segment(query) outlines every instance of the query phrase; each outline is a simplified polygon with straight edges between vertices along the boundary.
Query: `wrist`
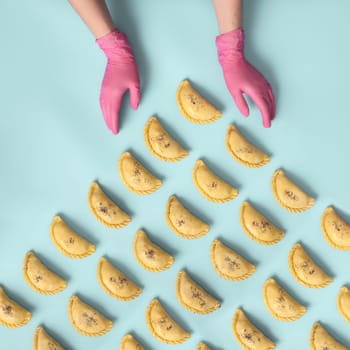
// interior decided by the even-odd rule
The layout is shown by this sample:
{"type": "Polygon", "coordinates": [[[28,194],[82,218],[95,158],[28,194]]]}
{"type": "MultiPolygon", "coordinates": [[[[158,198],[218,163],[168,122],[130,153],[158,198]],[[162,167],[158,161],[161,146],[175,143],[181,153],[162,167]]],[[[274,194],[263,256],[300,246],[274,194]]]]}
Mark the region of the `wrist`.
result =
{"type": "Polygon", "coordinates": [[[238,28],[230,31],[219,35],[216,38],[216,45],[218,53],[219,60],[221,64],[225,63],[227,60],[231,61],[236,58],[240,58],[244,57],[244,31],[242,27],[238,28]]]}

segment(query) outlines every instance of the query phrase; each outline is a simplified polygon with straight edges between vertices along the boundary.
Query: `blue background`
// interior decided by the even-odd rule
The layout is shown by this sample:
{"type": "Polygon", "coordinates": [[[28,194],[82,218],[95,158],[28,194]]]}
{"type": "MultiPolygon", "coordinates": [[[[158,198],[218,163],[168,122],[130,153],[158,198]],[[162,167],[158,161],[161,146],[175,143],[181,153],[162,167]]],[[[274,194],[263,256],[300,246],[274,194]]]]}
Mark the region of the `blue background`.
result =
{"type": "Polygon", "coordinates": [[[34,329],[42,323],[67,349],[117,349],[123,334],[132,331],[148,349],[194,349],[202,339],[216,349],[240,349],[231,331],[232,316],[237,307],[242,307],[261,329],[277,343],[277,349],[309,349],[309,332],[314,322],[320,321],[342,341],[350,347],[350,327],[336,310],[336,296],[341,286],[350,283],[350,253],[335,250],[326,243],[320,229],[320,217],[326,206],[333,205],[350,220],[349,179],[350,120],[349,115],[350,1],[245,1],[244,21],[247,57],[271,82],[277,98],[277,117],[270,130],[263,129],[258,111],[251,105],[251,116],[246,120],[239,114],[225,86],[216,54],[215,36],[219,33],[211,1],[202,0],[150,1],[124,0],[110,2],[110,9],[119,27],[128,34],[138,60],[142,82],[142,101],[137,111],[133,111],[125,98],[121,115],[121,132],[116,138],[105,127],[98,105],[99,90],[106,60],[87,29],[67,1],[4,1],[0,4],[1,55],[0,76],[1,101],[0,134],[1,163],[0,240],[0,282],[10,295],[33,312],[33,319],[24,327],[13,330],[0,327],[0,349],[31,349],[34,329]],[[257,272],[246,281],[236,283],[223,280],[214,272],[209,259],[209,245],[218,236],[257,265],[257,272]],[[334,276],[334,282],[323,290],[312,290],[299,285],[290,274],[287,262],[288,251],[296,241],[301,241],[325,269],[334,276]],[[100,256],[108,256],[145,288],[142,295],[132,302],[122,303],[104,294],[97,281],[96,268],[100,256]],[[182,162],[167,164],[153,157],[143,142],[143,126],[154,113],[191,152],[182,162]],[[223,302],[220,310],[206,316],[193,314],[182,308],[175,297],[175,277],[183,267],[223,302]],[[179,346],[164,345],[150,335],[145,323],[145,309],[153,297],[159,297],[177,321],[192,332],[190,340],[179,346]],[[197,89],[224,112],[216,123],[201,126],[190,123],[178,111],[175,95],[178,83],[188,77],[197,89]],[[283,323],[272,318],[263,303],[261,288],[265,280],[274,275],[292,294],[308,306],[308,312],[297,322],[283,323]],[[104,337],[90,338],[77,334],[68,321],[67,300],[76,293],[115,321],[113,329],[104,337]],[[165,223],[164,214],[166,201],[171,194],[176,194],[197,214],[211,224],[212,230],[199,240],[188,241],[176,236],[165,223]],[[162,188],[148,197],[131,194],[122,184],[117,169],[117,160],[124,150],[130,150],[150,169],[164,180],[162,188]],[[192,184],[191,169],[198,158],[204,159],[224,178],[240,188],[240,194],[234,201],[219,205],[203,199],[192,184]],[[261,246],[248,238],[239,226],[239,207],[244,200],[249,200],[286,231],[286,237],[275,246],[261,246]],[[42,296],[33,291],[22,278],[22,262],[27,250],[33,250],[53,269],[69,280],[68,288],[56,296],[42,296]],[[270,187],[271,175],[280,166],[300,185],[317,198],[314,208],[302,214],[291,214],[282,209],[273,198],[270,187]],[[87,192],[93,180],[98,180],[108,194],[132,214],[133,220],[127,227],[119,230],[107,229],[95,220],[87,206],[87,192]],[[62,255],[51,242],[48,229],[52,218],[57,213],[61,214],[73,228],[97,244],[97,252],[86,259],[72,260],[62,255]],[[235,162],[225,150],[226,127],[234,121],[248,137],[272,156],[271,163],[260,169],[248,169],[235,162]],[[159,274],[149,273],[136,263],[132,251],[133,236],[139,228],[144,228],[154,240],[174,254],[176,261],[172,268],[159,274]]]}

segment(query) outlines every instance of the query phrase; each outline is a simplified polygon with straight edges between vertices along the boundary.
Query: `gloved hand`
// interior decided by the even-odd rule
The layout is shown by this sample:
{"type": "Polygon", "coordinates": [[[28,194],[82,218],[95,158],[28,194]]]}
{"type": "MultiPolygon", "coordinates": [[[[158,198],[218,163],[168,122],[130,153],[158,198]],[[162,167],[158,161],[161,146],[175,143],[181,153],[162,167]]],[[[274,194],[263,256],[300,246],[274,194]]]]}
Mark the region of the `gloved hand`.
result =
{"type": "Polygon", "coordinates": [[[118,127],[119,111],[121,106],[122,98],[126,91],[130,90],[130,103],[132,108],[136,109],[140,100],[140,83],[138,70],[132,49],[125,34],[115,30],[95,41],[104,52],[108,60],[102,84],[100,95],[100,104],[105,121],[109,129],[116,135],[119,131],[118,127]]]}
{"type": "Polygon", "coordinates": [[[270,85],[259,71],[258,71],[244,58],[244,32],[242,27],[234,30],[217,36],[216,40],[216,44],[218,52],[219,61],[222,67],[226,84],[240,112],[245,116],[249,116],[249,109],[243,93],[247,95],[251,98],[262,114],[263,122],[264,127],[270,127],[275,115],[275,102],[273,93],[270,85]]]}

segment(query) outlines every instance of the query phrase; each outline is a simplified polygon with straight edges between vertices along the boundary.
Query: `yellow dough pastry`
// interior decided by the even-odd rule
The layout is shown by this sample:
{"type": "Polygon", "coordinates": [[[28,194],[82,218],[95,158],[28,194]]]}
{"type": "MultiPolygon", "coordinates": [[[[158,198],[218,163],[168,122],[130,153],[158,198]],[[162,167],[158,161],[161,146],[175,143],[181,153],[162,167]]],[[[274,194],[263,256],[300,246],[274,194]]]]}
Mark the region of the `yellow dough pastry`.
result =
{"type": "Polygon", "coordinates": [[[53,338],[47,333],[43,327],[37,327],[34,334],[34,338],[33,342],[34,344],[34,350],[64,350],[63,346],[60,344],[53,338]]]}
{"type": "Polygon", "coordinates": [[[153,115],[146,124],[144,130],[144,136],[145,142],[148,148],[153,155],[159,159],[164,161],[171,162],[175,162],[181,160],[188,155],[188,151],[185,149],[170,136],[158,119],[153,115]]]}
{"type": "Polygon", "coordinates": [[[328,333],[324,327],[322,327],[320,323],[315,323],[312,329],[311,328],[310,339],[310,346],[311,350],[349,350],[349,349],[337,341],[328,333]]]}
{"type": "Polygon", "coordinates": [[[186,331],[177,323],[172,319],[157,299],[153,299],[149,305],[146,311],[146,322],[149,329],[152,335],[159,340],[164,343],[171,344],[179,344],[184,342],[190,338],[190,334],[186,331]]]}
{"type": "Polygon", "coordinates": [[[252,275],[255,271],[256,267],[238,254],[233,250],[222,243],[219,239],[215,239],[211,245],[211,262],[217,274],[221,277],[227,280],[240,281],[246,279],[252,275]]]}
{"type": "Polygon", "coordinates": [[[276,243],[280,241],[284,236],[284,232],[275,226],[264,216],[253,207],[248,201],[242,203],[240,211],[240,222],[243,229],[246,234],[252,239],[259,243],[266,245],[271,245],[276,243]]]}
{"type": "Polygon", "coordinates": [[[231,200],[235,198],[238,194],[238,190],[226,182],[218,176],[201,160],[197,160],[193,169],[192,175],[193,181],[196,187],[201,194],[207,199],[213,202],[219,203],[223,203],[231,200]]]}
{"type": "Polygon", "coordinates": [[[344,250],[350,250],[350,225],[338,215],[336,211],[331,207],[327,207],[324,212],[321,219],[321,227],[325,238],[329,244],[333,247],[337,249],[344,250]]]}
{"type": "Polygon", "coordinates": [[[301,304],[288,294],[286,290],[279,285],[273,278],[269,278],[265,283],[263,287],[263,296],[265,304],[271,315],[275,318],[282,321],[293,321],[303,316],[307,310],[306,307],[301,304]]]}
{"type": "Polygon", "coordinates": [[[118,165],[120,176],[125,186],[132,192],[136,194],[143,195],[150,194],[154,192],[161,187],[162,181],[149,172],[130,152],[124,152],[119,159],[118,165]]]}
{"type": "Polygon", "coordinates": [[[73,295],[69,300],[68,309],[69,318],[72,325],[76,331],[83,335],[95,337],[96,336],[101,336],[107,333],[111,329],[113,325],[112,321],[108,319],[99,312],[89,305],[80,300],[77,296],[73,295]]]}
{"type": "Polygon", "coordinates": [[[337,297],[337,306],[340,313],[347,322],[350,323],[350,290],[345,286],[341,287],[341,288],[337,297]]]}
{"type": "Polygon", "coordinates": [[[289,254],[288,260],[289,268],[294,278],[301,284],[307,287],[312,288],[322,288],[326,286],[332,282],[333,278],[325,273],[320,266],[317,265],[311,258],[304,249],[301,244],[297,243],[292,248],[289,254]]]}
{"type": "Polygon", "coordinates": [[[120,345],[120,350],[145,350],[145,348],[130,334],[126,334],[122,339],[120,345]]]}
{"type": "Polygon", "coordinates": [[[174,262],[174,258],[168,253],[151,241],[143,230],[139,230],[136,234],[134,241],[134,254],[138,263],[144,268],[149,271],[154,272],[160,272],[165,270],[169,268],[174,262]]]}
{"type": "Polygon", "coordinates": [[[95,245],[91,243],[72,230],[62,219],[60,216],[55,216],[51,224],[50,228],[50,232],[51,238],[53,242],[59,251],[66,256],[73,258],[84,258],[94,253],[96,249],[95,245]]]}
{"type": "Polygon", "coordinates": [[[32,316],[30,312],[20,305],[13,300],[7,295],[2,287],[0,287],[0,324],[8,328],[17,328],[25,325],[30,321],[32,316]]]}
{"type": "Polygon", "coordinates": [[[90,188],[88,196],[88,203],[91,211],[95,218],[100,222],[106,226],[110,228],[120,228],[124,227],[131,221],[131,217],[123,211],[104,193],[99,185],[95,182],[93,182],[90,188]]]}
{"type": "Polygon", "coordinates": [[[176,196],[172,195],[169,199],[167,203],[166,212],[166,220],[169,226],[175,233],[183,238],[190,239],[195,239],[200,237],[208,233],[210,229],[210,226],[201,220],[196,217],[178,200],[176,196]]]}
{"type": "Polygon", "coordinates": [[[201,342],[197,345],[196,350],[212,350],[203,342],[201,342]]]}
{"type": "Polygon", "coordinates": [[[103,257],[99,261],[97,273],[99,283],[105,292],[111,296],[116,298],[122,301],[129,301],[134,299],[140,295],[143,289],[131,280],[122,272],[113,265],[107,259],[103,257]]]}
{"type": "Polygon", "coordinates": [[[220,118],[222,113],[214,106],[210,103],[194,89],[188,80],[183,80],[178,87],[176,96],[179,109],[182,115],[186,117],[190,121],[194,123],[203,124],[210,123],[220,118]]]}
{"type": "Polygon", "coordinates": [[[261,167],[270,161],[270,157],[248,141],[239,131],[235,125],[229,125],[226,136],[226,146],[228,151],[235,160],[240,163],[248,167],[255,168],[261,167]]]}
{"type": "Polygon", "coordinates": [[[207,314],[212,312],[218,309],[222,305],[219,301],[208,293],[205,289],[192,279],[191,279],[185,271],[180,271],[178,274],[176,284],[176,292],[177,298],[182,306],[183,306],[188,310],[195,313],[203,314],[207,314]]]}
{"type": "Polygon", "coordinates": [[[242,310],[237,309],[234,315],[232,324],[233,328],[233,332],[239,344],[246,350],[270,350],[275,349],[275,344],[268,338],[254,325],[250,321],[242,310]]]}
{"type": "Polygon", "coordinates": [[[314,199],[306,193],[293,182],[286,176],[283,170],[279,169],[274,174],[272,178],[272,189],[274,196],[279,204],[285,209],[290,212],[299,213],[307,210],[314,205],[314,199]]]}
{"type": "Polygon", "coordinates": [[[62,278],[53,272],[48,269],[39,259],[33,252],[28,252],[26,255],[23,266],[23,274],[26,281],[31,288],[35,291],[42,294],[47,295],[52,295],[60,292],[64,290],[67,286],[67,282],[62,278]]]}

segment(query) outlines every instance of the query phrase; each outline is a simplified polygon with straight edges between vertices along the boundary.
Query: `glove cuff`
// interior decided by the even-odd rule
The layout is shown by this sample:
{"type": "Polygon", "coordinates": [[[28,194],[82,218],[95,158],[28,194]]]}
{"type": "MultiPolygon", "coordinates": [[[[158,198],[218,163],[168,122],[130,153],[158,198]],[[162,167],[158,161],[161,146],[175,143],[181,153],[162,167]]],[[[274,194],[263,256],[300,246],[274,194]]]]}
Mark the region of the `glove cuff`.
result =
{"type": "Polygon", "coordinates": [[[244,31],[242,27],[233,30],[229,32],[221,34],[216,37],[216,45],[218,53],[219,62],[222,64],[228,61],[232,60],[236,58],[240,58],[244,57],[244,39],[245,41],[244,31]]]}
{"type": "Polygon", "coordinates": [[[114,61],[120,61],[121,59],[125,62],[129,62],[134,61],[134,57],[132,49],[128,41],[127,35],[117,29],[96,40],[96,42],[100,48],[105,54],[109,60],[114,61]]]}

